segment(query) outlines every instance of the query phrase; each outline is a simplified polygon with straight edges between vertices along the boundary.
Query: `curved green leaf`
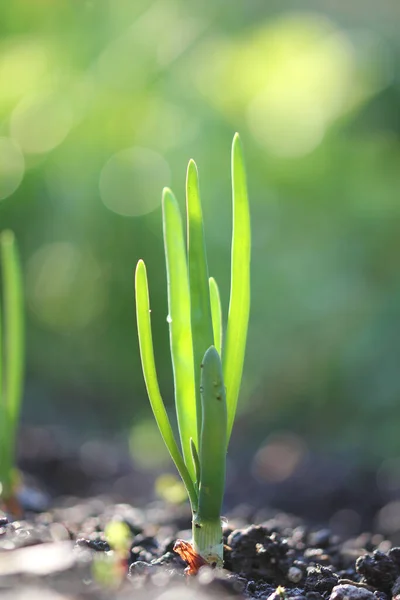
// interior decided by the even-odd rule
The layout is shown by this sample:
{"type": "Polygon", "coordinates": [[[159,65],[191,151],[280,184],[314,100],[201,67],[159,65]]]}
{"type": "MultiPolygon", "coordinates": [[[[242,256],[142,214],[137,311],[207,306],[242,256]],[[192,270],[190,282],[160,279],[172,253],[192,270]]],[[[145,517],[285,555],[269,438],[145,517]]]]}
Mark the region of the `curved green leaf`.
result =
{"type": "Polygon", "coordinates": [[[163,227],[167,274],[170,343],[174,377],[175,402],[182,449],[184,460],[193,482],[195,482],[195,475],[190,446],[190,437],[198,446],[197,417],[191,321],[190,293],[187,263],[181,215],[178,204],[171,190],[164,188],[162,201],[163,215],[163,227]]]}
{"type": "Polygon", "coordinates": [[[250,277],[251,237],[249,208],[243,152],[239,136],[235,134],[233,141],[231,162],[232,174],[232,189],[233,223],[231,257],[231,281],[230,298],[227,329],[223,357],[223,367],[227,396],[228,422],[228,433],[227,438],[229,442],[234,420],[242,375],[248,326],[250,303],[250,277]]]}
{"type": "Polygon", "coordinates": [[[208,277],[208,269],[204,233],[202,210],[200,196],[198,174],[195,162],[191,160],[188,165],[186,184],[187,230],[188,261],[191,311],[191,321],[192,333],[197,415],[197,423],[198,435],[200,437],[201,425],[200,366],[206,350],[213,344],[213,334],[208,277]]]}
{"type": "Polygon", "coordinates": [[[197,496],[191,476],[190,476],[176,442],[160,392],[155,365],[151,326],[149,297],[147,275],[146,268],[144,263],[141,259],[137,265],[135,275],[136,312],[139,343],[142,366],[145,382],[152,410],[162,437],[181,477],[186,487],[193,510],[197,510],[197,496]]]}

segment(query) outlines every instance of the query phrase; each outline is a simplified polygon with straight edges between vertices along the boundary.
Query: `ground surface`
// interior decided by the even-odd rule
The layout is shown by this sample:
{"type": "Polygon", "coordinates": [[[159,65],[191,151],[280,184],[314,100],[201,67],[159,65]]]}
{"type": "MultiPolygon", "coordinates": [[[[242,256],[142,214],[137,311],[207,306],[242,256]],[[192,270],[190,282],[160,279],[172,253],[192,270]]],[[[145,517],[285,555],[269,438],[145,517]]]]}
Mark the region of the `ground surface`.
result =
{"type": "Polygon", "coordinates": [[[353,539],[341,540],[327,528],[309,528],[301,520],[288,515],[265,511],[265,521],[252,525],[239,516],[233,516],[225,526],[225,569],[218,572],[204,567],[195,578],[184,575],[185,564],[172,550],[176,538],[190,539],[190,517],[187,507],[169,507],[155,503],[142,510],[125,504],[115,505],[102,498],[80,501],[69,500],[51,511],[28,515],[25,520],[10,522],[4,516],[0,522],[0,600],[75,600],[136,599],[157,600],[204,599],[210,597],[313,600],[400,600],[400,551],[381,535],[362,534],[353,539]],[[108,523],[122,520],[129,528],[129,551],[126,559],[111,549],[105,538],[104,530],[108,523]]]}

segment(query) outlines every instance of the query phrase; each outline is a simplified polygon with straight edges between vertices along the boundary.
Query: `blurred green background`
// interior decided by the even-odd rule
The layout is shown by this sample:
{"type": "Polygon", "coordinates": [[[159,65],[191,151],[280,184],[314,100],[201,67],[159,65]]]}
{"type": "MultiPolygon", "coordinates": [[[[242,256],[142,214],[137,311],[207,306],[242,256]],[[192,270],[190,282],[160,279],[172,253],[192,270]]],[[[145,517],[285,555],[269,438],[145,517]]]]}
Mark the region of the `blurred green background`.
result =
{"type": "Polygon", "coordinates": [[[311,1],[215,0],[7,0],[0,5],[0,228],[11,227],[18,236],[25,276],[28,320],[27,383],[24,405],[25,424],[63,426],[78,435],[130,436],[136,460],[167,460],[149,410],[140,368],[134,316],[133,273],[137,259],[144,258],[148,266],[157,361],[161,387],[168,407],[172,407],[172,379],[168,345],[165,266],[163,257],[160,202],[162,186],[170,185],[183,205],[186,164],[192,156],[199,166],[211,273],[219,281],[226,316],[229,289],[230,191],[230,145],[234,131],[240,131],[246,152],[253,230],[252,309],[247,357],[232,454],[256,452],[275,432],[291,432],[295,440],[302,439],[314,451],[346,453],[371,463],[399,455],[400,408],[400,37],[400,3],[396,0],[311,1]]]}

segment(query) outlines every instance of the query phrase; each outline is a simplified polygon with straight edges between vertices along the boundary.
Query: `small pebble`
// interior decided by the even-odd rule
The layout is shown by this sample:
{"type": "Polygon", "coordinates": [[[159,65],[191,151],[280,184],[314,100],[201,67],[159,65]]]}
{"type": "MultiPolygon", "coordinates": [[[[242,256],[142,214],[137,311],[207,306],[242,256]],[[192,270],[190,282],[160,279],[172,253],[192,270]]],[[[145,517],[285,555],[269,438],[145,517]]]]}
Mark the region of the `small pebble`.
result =
{"type": "Polygon", "coordinates": [[[334,587],[330,596],[330,600],[375,600],[372,592],[365,588],[352,585],[348,584],[342,584],[334,587]]]}
{"type": "Polygon", "coordinates": [[[297,567],[293,566],[289,569],[287,576],[287,577],[289,581],[296,584],[296,583],[300,582],[303,576],[303,574],[302,570],[297,567]]]}

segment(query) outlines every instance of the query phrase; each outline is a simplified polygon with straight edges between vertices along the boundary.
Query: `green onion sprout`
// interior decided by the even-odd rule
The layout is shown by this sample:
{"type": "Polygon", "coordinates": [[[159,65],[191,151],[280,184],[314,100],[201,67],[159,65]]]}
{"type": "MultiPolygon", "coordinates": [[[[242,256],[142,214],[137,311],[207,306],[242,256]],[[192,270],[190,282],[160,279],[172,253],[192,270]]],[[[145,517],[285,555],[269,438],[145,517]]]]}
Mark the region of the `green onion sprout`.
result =
{"type": "Polygon", "coordinates": [[[194,549],[206,562],[219,566],[223,564],[221,513],[225,484],[226,455],[235,416],[243,369],[250,307],[250,253],[251,241],[250,218],[243,153],[239,135],[233,138],[231,163],[233,220],[231,254],[231,285],[227,326],[224,332],[220,295],[216,280],[209,276],[197,166],[191,159],[187,168],[186,191],[187,238],[185,243],[182,216],[176,199],[171,190],[164,189],[162,197],[162,216],[168,292],[168,317],[175,396],[175,403],[180,442],[180,449],[175,438],[160,392],[156,371],[152,338],[147,274],[143,259],[136,266],[135,283],[137,326],[142,367],[149,400],[160,432],[187,490],[193,515],[192,528],[194,549]]]}
{"type": "Polygon", "coordinates": [[[2,300],[3,308],[0,327],[0,487],[0,495],[6,504],[13,499],[16,488],[15,452],[17,428],[19,423],[24,373],[24,315],[22,277],[20,263],[14,234],[10,231],[5,231],[0,234],[0,251],[2,275],[2,300]]]}

